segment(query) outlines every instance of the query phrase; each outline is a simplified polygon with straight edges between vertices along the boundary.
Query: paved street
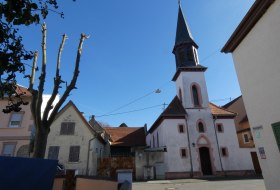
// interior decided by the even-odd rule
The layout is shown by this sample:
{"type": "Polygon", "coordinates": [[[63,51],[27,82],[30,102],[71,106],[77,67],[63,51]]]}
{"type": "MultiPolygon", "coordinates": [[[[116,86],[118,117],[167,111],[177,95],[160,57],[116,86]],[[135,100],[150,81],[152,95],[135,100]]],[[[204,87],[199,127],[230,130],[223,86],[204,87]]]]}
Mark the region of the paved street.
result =
{"type": "Polygon", "coordinates": [[[263,179],[216,179],[212,178],[214,179],[193,179],[171,180],[153,181],[143,182],[139,182],[133,183],[133,190],[187,190],[203,190],[201,189],[210,190],[265,190],[263,179]]]}

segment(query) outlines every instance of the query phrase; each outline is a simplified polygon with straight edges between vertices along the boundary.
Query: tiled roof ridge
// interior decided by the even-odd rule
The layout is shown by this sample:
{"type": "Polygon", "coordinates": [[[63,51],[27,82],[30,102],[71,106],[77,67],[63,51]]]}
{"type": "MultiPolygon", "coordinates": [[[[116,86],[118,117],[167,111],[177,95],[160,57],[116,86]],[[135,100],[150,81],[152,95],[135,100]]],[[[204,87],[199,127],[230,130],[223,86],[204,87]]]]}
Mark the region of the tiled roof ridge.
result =
{"type": "MultiPolygon", "coordinates": [[[[209,104],[215,107],[224,111],[229,112],[230,115],[237,115],[237,113],[231,111],[225,108],[219,106],[211,102],[209,102],[209,104]]],[[[212,109],[211,112],[213,115],[212,109]]],[[[219,114],[218,113],[218,115],[219,115],[219,114]]],[[[223,115],[223,114],[222,113],[222,115],[223,115]]]]}

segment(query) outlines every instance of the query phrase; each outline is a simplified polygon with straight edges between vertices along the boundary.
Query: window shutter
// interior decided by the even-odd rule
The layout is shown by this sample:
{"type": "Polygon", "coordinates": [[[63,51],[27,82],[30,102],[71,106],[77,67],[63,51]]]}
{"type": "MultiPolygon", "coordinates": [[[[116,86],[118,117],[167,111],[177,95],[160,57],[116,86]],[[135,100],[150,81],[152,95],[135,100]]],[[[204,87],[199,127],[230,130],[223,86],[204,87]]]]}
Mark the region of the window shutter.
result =
{"type": "Polygon", "coordinates": [[[74,135],[75,127],[75,123],[73,122],[62,122],[61,125],[60,135],[74,135]]]}
{"type": "Polygon", "coordinates": [[[61,127],[60,134],[62,135],[66,134],[67,126],[67,125],[64,121],[62,124],[61,122],[61,127]]]}
{"type": "Polygon", "coordinates": [[[280,151],[280,122],[278,122],[273,124],[272,125],[273,131],[275,136],[279,151],[280,151]]]}
{"type": "Polygon", "coordinates": [[[80,146],[72,146],[70,147],[69,158],[69,162],[78,162],[79,160],[80,146]]]}
{"type": "Polygon", "coordinates": [[[68,134],[70,135],[74,135],[75,123],[71,122],[72,123],[68,123],[68,134]]]}
{"type": "Polygon", "coordinates": [[[52,159],[57,160],[58,158],[59,150],[59,146],[50,146],[49,149],[48,155],[48,159],[52,159]]]}

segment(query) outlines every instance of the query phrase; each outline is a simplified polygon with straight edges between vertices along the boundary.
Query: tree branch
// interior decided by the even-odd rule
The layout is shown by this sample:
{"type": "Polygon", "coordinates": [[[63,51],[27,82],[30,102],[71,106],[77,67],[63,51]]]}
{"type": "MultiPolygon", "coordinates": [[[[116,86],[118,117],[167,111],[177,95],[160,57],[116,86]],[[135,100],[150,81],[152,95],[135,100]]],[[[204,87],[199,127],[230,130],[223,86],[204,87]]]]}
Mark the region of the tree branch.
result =
{"type": "Polygon", "coordinates": [[[38,55],[38,51],[35,51],[33,61],[32,71],[29,83],[29,91],[33,91],[34,82],[35,80],[35,76],[37,61],[38,55]]]}
{"type": "Polygon", "coordinates": [[[52,123],[55,118],[56,115],[59,109],[65,101],[69,95],[69,94],[72,90],[76,88],[76,86],[75,88],[76,83],[79,73],[79,67],[82,50],[82,48],[84,40],[88,38],[89,37],[84,34],[81,34],[80,40],[77,53],[75,67],[73,76],[70,85],[66,87],[65,91],[62,96],[61,98],[56,105],[53,110],[49,118],[48,122],[51,123],[52,123]]]}
{"type": "Polygon", "coordinates": [[[43,118],[43,122],[45,122],[47,121],[50,110],[53,108],[52,105],[58,93],[58,90],[61,83],[62,83],[60,73],[60,64],[62,51],[65,43],[66,38],[67,40],[67,36],[68,35],[64,34],[62,40],[62,41],[59,48],[57,60],[56,75],[54,79],[54,85],[52,94],[50,98],[47,103],[46,107],[44,111],[43,118]]]}
{"type": "Polygon", "coordinates": [[[41,111],[42,99],[42,95],[44,90],[44,86],[46,74],[46,61],[47,63],[46,56],[46,32],[47,28],[45,22],[42,26],[42,60],[42,65],[41,74],[39,78],[39,83],[37,97],[36,107],[37,119],[37,123],[41,122],[41,111]]]}

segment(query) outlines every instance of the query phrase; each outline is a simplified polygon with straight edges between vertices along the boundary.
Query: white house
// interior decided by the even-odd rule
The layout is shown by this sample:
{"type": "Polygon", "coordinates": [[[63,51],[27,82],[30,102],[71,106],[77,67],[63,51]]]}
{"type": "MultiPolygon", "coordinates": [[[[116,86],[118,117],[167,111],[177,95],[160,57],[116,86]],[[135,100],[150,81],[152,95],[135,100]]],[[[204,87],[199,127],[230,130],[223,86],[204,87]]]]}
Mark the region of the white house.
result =
{"type": "Polygon", "coordinates": [[[252,131],[261,166],[266,188],[270,190],[278,190],[280,186],[280,151],[280,103],[279,99],[280,91],[280,16],[280,0],[256,0],[248,12],[221,51],[227,53],[232,53],[237,74],[243,96],[245,106],[252,131]]]}
{"type": "Polygon", "coordinates": [[[79,175],[96,175],[97,165],[97,159],[102,157],[104,152],[104,145],[106,144],[102,137],[100,136],[86,120],[82,114],[71,100],[61,109],[61,111],[57,114],[56,118],[51,126],[50,131],[48,138],[46,153],[45,157],[49,159],[57,159],[60,163],[64,165],[66,169],[73,169],[77,170],[79,175]]]}
{"type": "Polygon", "coordinates": [[[195,42],[191,34],[182,12],[181,6],[179,6],[178,20],[175,44],[173,51],[176,59],[176,71],[172,80],[176,83],[176,96],[169,105],[158,118],[148,131],[146,142],[151,147],[149,151],[163,151],[160,157],[160,161],[152,163],[156,174],[158,171],[165,174],[165,178],[180,178],[205,175],[225,175],[243,175],[253,171],[253,165],[249,154],[244,152],[239,148],[234,121],[235,113],[229,111],[219,107],[209,102],[206,83],[204,73],[207,68],[199,64],[198,54],[197,52],[198,46],[195,42]]]}

